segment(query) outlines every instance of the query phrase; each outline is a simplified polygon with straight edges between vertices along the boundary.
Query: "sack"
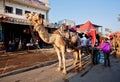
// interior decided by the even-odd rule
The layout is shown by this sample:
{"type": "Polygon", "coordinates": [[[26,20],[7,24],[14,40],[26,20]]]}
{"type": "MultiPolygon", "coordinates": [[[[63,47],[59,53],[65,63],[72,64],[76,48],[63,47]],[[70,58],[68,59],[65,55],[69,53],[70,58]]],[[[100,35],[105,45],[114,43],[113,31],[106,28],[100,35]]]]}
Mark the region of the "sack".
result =
{"type": "Polygon", "coordinates": [[[100,56],[99,63],[102,64],[104,63],[104,53],[102,52],[100,52],[100,56]]]}

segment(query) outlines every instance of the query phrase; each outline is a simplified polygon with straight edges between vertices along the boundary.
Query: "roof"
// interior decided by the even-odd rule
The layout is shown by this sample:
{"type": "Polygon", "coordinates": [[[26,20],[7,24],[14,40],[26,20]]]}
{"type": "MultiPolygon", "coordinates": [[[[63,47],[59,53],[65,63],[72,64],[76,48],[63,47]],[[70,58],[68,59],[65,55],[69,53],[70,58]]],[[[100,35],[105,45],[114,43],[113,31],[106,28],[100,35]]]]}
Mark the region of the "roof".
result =
{"type": "Polygon", "coordinates": [[[87,21],[86,23],[80,26],[81,27],[77,29],[77,32],[83,32],[88,31],[92,29],[96,29],[92,24],[90,21],[87,21]]]}
{"type": "Polygon", "coordinates": [[[12,16],[4,14],[0,14],[0,22],[4,22],[16,24],[29,25],[30,25],[30,22],[26,19],[23,17],[18,17],[20,18],[13,16],[15,15],[12,16]]]}
{"type": "Polygon", "coordinates": [[[45,7],[45,3],[41,2],[43,1],[37,0],[27,0],[33,3],[34,4],[44,5],[45,7]]]}
{"type": "MultiPolygon", "coordinates": [[[[97,28],[102,27],[102,26],[94,24],[92,24],[93,26],[97,28]]],[[[80,24],[75,26],[78,28],[81,26],[85,24],[80,24]]]]}

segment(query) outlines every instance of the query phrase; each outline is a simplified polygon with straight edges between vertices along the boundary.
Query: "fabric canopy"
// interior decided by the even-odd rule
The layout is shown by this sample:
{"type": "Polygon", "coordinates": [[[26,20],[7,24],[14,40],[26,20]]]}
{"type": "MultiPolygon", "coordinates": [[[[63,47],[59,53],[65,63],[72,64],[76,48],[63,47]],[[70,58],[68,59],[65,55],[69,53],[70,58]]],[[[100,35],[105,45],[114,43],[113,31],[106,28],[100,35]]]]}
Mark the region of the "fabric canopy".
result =
{"type": "Polygon", "coordinates": [[[84,25],[80,26],[77,30],[78,33],[90,31],[91,29],[95,29],[95,28],[90,21],[87,21],[84,25]]]}
{"type": "Polygon", "coordinates": [[[92,45],[95,45],[96,43],[96,30],[94,29],[92,29],[88,32],[85,33],[89,36],[92,36],[92,45]]]}

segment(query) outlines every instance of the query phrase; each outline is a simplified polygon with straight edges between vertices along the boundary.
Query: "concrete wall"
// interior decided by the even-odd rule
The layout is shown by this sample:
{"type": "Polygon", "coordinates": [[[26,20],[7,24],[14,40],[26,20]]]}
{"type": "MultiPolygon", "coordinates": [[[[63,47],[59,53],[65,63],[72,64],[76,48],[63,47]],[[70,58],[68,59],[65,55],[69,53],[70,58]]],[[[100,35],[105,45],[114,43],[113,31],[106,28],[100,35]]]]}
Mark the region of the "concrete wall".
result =
{"type": "MultiPolygon", "coordinates": [[[[40,13],[44,15],[45,20],[49,20],[48,19],[47,15],[48,17],[48,11],[41,9],[39,9],[28,6],[15,3],[14,3],[11,1],[7,2],[9,1],[6,0],[5,5],[8,6],[13,7],[13,15],[19,18],[22,16],[14,14],[16,13],[16,8],[22,9],[23,11],[23,16],[25,14],[25,10],[30,11],[32,12],[30,13],[37,12],[35,13],[40,13]]],[[[0,14],[3,14],[4,12],[4,0],[0,0],[0,14]]],[[[46,3],[48,3],[48,0],[40,0],[46,3]]],[[[7,12],[7,14],[8,14],[8,13],[7,12]]]]}
{"type": "Polygon", "coordinates": [[[9,6],[13,7],[13,14],[17,13],[15,11],[16,8],[22,9],[23,10],[23,14],[25,14],[25,10],[30,11],[31,11],[31,13],[35,12],[43,14],[45,17],[46,20],[46,11],[40,10],[30,7],[24,5],[23,7],[23,5],[15,4],[10,2],[6,2],[6,5],[9,6]]]}
{"type": "Polygon", "coordinates": [[[0,0],[0,14],[4,13],[4,4],[3,0],[0,0]]]}
{"type": "Polygon", "coordinates": [[[43,2],[47,4],[48,4],[48,0],[38,0],[43,2]]]}

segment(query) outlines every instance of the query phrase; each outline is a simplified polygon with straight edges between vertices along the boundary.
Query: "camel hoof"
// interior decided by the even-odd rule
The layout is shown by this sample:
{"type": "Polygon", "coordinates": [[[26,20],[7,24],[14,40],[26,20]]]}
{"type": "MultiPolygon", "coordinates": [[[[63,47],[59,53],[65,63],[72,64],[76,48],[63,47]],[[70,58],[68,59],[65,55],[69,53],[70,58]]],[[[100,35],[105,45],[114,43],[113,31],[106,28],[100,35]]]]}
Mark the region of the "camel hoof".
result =
{"type": "Polygon", "coordinates": [[[78,66],[74,69],[74,72],[78,72],[77,73],[81,71],[82,71],[83,68],[78,66]]]}
{"type": "Polygon", "coordinates": [[[59,67],[55,70],[57,71],[61,71],[61,68],[59,67]]]}
{"type": "Polygon", "coordinates": [[[64,69],[62,72],[63,75],[66,75],[67,73],[64,69]]]}
{"type": "Polygon", "coordinates": [[[79,71],[82,71],[83,68],[81,67],[79,67],[79,71]]]}
{"type": "Polygon", "coordinates": [[[75,67],[74,72],[78,73],[79,71],[77,67],[76,69],[75,67]]]}

